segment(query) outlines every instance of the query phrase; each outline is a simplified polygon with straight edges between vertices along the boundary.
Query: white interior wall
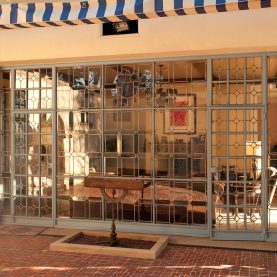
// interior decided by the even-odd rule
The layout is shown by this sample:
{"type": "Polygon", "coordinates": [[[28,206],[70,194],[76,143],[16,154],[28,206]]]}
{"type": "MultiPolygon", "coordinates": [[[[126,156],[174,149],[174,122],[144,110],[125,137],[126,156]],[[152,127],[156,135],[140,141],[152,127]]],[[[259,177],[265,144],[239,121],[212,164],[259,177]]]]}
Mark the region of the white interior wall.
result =
{"type": "Polygon", "coordinates": [[[272,27],[277,24],[277,8],[267,8],[265,9],[201,15],[181,16],[143,20],[139,20],[139,34],[107,37],[101,37],[101,25],[89,25],[61,27],[53,27],[11,30],[0,30],[0,66],[4,66],[20,64],[25,64],[80,61],[115,60],[133,58],[149,58],[185,55],[183,56],[214,54],[246,52],[277,51],[277,29],[272,27]]]}

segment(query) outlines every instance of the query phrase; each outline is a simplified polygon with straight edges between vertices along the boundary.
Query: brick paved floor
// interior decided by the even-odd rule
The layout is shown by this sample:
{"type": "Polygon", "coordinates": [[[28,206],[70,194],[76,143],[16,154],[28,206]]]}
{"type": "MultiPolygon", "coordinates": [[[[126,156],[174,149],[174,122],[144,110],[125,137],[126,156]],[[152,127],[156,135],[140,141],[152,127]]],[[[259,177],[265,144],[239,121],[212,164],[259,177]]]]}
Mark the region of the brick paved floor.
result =
{"type": "Polygon", "coordinates": [[[0,235],[0,275],[5,277],[12,276],[28,277],[35,276],[79,276],[83,277],[90,276],[118,276],[122,277],[127,276],[213,276],[266,276],[273,277],[277,276],[277,253],[269,252],[245,251],[181,246],[169,245],[156,261],[128,258],[123,258],[74,253],[55,252],[49,251],[49,245],[60,237],[39,235],[33,237],[9,235],[0,235]]]}

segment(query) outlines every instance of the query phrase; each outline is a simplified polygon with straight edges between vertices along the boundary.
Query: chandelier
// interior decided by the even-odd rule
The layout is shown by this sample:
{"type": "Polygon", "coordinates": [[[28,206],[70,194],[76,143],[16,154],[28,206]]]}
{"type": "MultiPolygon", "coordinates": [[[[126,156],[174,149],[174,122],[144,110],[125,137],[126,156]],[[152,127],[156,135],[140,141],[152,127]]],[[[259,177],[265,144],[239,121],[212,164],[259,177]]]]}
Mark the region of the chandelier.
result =
{"type": "MultiPolygon", "coordinates": [[[[125,69],[118,74],[116,76],[113,82],[116,86],[111,90],[112,96],[121,95],[121,97],[127,98],[136,97],[137,95],[138,88],[143,88],[147,103],[151,105],[152,103],[152,91],[153,79],[151,70],[145,69],[143,73],[133,72],[129,70],[125,69]]],[[[163,84],[164,78],[162,74],[163,69],[163,65],[159,65],[159,71],[156,75],[156,105],[161,107],[168,106],[173,106],[175,103],[175,99],[174,92],[177,91],[173,89],[169,89],[163,90],[163,84]]]]}
{"type": "Polygon", "coordinates": [[[116,76],[113,82],[115,84],[115,88],[111,89],[112,95],[113,96],[117,96],[115,95],[120,94],[122,97],[129,98],[137,96],[138,87],[139,88],[143,88],[144,94],[146,97],[151,98],[152,96],[152,74],[150,70],[146,69],[142,73],[134,72],[129,71],[131,70],[124,69],[118,74],[116,76]]]}

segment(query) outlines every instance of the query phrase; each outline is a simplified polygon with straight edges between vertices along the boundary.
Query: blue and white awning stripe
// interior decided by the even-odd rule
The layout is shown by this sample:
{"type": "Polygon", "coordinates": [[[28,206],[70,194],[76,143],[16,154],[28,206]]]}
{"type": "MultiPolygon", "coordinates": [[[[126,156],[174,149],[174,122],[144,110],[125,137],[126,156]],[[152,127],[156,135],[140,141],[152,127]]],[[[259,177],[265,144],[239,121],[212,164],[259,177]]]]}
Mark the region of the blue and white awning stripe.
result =
{"type": "Polygon", "coordinates": [[[277,0],[90,0],[92,1],[35,3],[28,3],[6,4],[0,5],[0,29],[7,29],[69,25],[90,24],[94,24],[106,22],[113,22],[130,19],[144,19],[158,17],[212,13],[273,7],[277,7],[277,0]]]}

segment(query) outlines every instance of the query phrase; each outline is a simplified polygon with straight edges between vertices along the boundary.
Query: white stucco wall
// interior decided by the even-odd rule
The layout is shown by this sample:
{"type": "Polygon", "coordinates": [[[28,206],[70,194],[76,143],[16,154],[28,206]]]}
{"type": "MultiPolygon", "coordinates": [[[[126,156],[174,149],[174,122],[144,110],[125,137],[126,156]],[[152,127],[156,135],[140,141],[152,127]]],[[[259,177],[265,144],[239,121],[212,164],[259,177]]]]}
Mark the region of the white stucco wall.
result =
{"type": "Polygon", "coordinates": [[[269,51],[277,51],[277,8],[268,8],[256,10],[209,14],[203,15],[179,16],[164,18],[159,18],[139,21],[139,34],[113,37],[101,37],[101,25],[86,25],[71,27],[54,27],[12,30],[0,30],[0,66],[19,64],[47,63],[73,61],[116,60],[120,59],[135,58],[160,57],[201,55],[212,54],[269,51]]]}

